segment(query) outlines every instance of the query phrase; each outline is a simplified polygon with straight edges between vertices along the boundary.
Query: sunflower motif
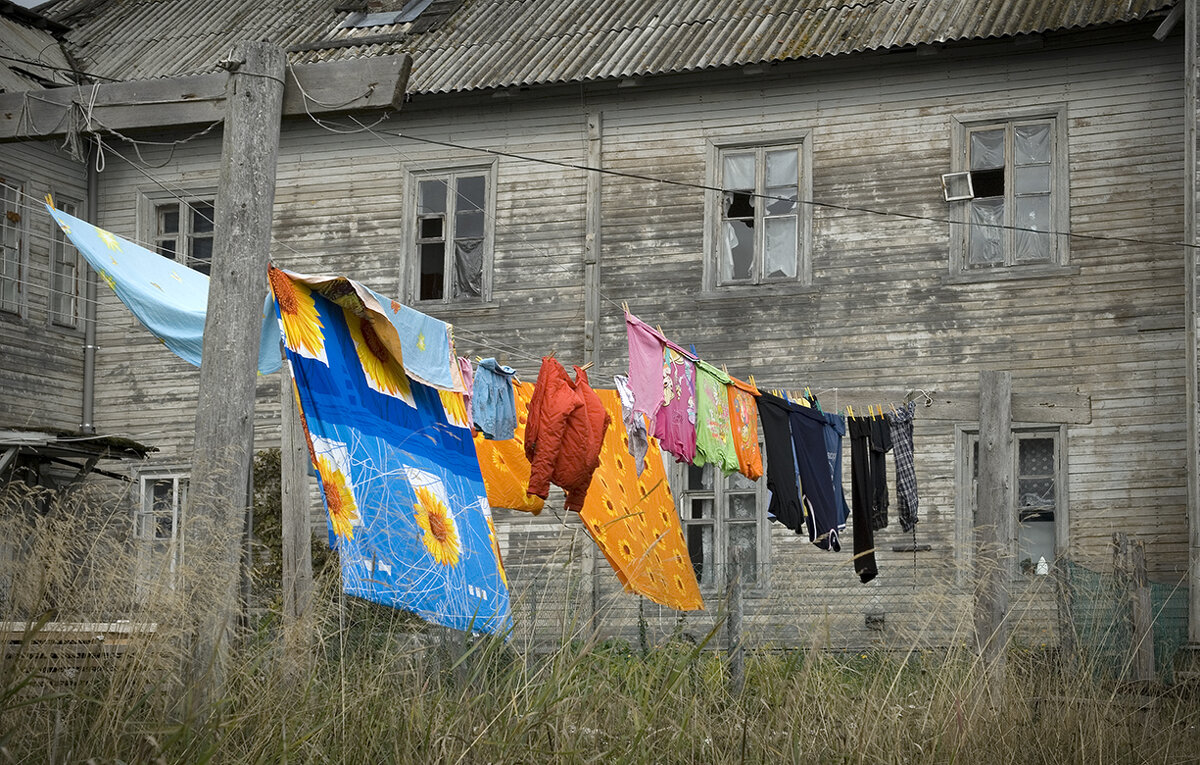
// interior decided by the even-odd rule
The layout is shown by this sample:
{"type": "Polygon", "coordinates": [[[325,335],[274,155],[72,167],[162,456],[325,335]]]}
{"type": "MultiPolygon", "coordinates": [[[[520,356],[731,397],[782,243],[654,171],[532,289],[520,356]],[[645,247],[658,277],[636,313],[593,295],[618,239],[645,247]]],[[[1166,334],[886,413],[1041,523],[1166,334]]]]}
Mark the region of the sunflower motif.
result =
{"type": "Polygon", "coordinates": [[[631,543],[628,539],[621,539],[617,546],[618,550],[627,563],[632,562],[635,556],[634,550],[631,543]]]}
{"type": "Polygon", "coordinates": [[[106,245],[108,249],[120,252],[122,251],[119,241],[113,234],[105,230],[97,228],[96,231],[98,236],[106,245]]]}
{"type": "Polygon", "coordinates": [[[353,523],[358,520],[357,507],[347,479],[341,470],[327,456],[320,456],[317,461],[317,468],[320,476],[333,529],[335,535],[343,539],[353,540],[353,523]]]}
{"type": "Polygon", "coordinates": [[[493,448],[491,458],[493,467],[498,471],[504,471],[506,468],[506,464],[503,457],[498,449],[493,448]]]}
{"type": "Polygon", "coordinates": [[[490,515],[486,518],[489,530],[489,536],[496,559],[499,574],[503,583],[506,588],[509,586],[500,550],[493,520],[490,515]]]}
{"type": "Polygon", "coordinates": [[[388,350],[371,323],[347,311],[343,311],[346,322],[369,387],[383,394],[410,401],[412,396],[409,381],[401,365],[388,350]]]}
{"type": "Polygon", "coordinates": [[[464,398],[462,394],[454,391],[438,390],[447,419],[450,424],[466,428],[470,427],[464,398]]]}
{"type": "Polygon", "coordinates": [[[418,487],[415,491],[417,500],[414,505],[416,522],[424,532],[422,540],[426,548],[438,563],[454,567],[459,562],[460,548],[459,537],[454,519],[448,507],[429,489],[418,487]]]}
{"type": "Polygon", "coordinates": [[[116,284],[114,279],[105,271],[101,270],[99,273],[102,279],[111,289],[116,290],[116,284]]]}
{"type": "Polygon", "coordinates": [[[292,280],[280,270],[272,267],[268,271],[270,287],[279,307],[286,343],[289,349],[312,358],[324,360],[324,344],[323,327],[317,312],[314,299],[308,286],[292,280]]]}

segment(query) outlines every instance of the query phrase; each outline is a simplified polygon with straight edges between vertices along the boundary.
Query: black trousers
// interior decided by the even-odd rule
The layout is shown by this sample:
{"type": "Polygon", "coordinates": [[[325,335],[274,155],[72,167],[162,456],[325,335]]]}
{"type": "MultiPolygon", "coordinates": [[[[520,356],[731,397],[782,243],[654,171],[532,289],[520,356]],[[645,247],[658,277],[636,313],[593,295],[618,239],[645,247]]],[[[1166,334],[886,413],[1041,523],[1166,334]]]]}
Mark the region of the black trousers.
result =
{"type": "Polygon", "coordinates": [[[871,443],[872,439],[871,419],[867,418],[849,418],[846,423],[851,446],[852,502],[852,516],[854,567],[862,582],[867,583],[877,576],[878,570],[874,553],[874,530],[871,520],[876,488],[872,475],[871,443]]]}

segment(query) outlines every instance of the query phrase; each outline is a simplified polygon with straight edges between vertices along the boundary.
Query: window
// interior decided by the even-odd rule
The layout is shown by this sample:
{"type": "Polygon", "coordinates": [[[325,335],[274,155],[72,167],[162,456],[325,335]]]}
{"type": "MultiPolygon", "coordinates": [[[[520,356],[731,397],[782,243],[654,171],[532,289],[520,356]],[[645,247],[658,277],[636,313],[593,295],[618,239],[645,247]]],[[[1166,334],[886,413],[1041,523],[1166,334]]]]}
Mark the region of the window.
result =
{"type": "Polygon", "coordinates": [[[487,301],[490,297],[492,230],[491,222],[494,203],[491,197],[492,172],[488,167],[414,174],[415,204],[414,246],[415,258],[415,296],[420,301],[463,302],[487,301]]]}
{"type": "Polygon", "coordinates": [[[137,574],[138,590],[143,593],[160,588],[174,589],[183,557],[183,541],[181,531],[188,481],[186,475],[175,473],[142,474],[139,479],[139,491],[134,516],[134,537],[137,548],[138,570],[137,574]]]}
{"type": "MultiPolygon", "coordinates": [[[[1061,496],[1063,466],[1059,446],[1062,440],[1059,428],[1048,430],[1015,430],[1014,500],[1013,510],[1017,520],[1017,560],[1019,573],[1037,576],[1050,574],[1059,551],[1065,548],[1065,532],[1064,503],[1061,496]]],[[[978,434],[971,433],[970,438],[970,485],[967,500],[971,511],[969,517],[973,523],[976,505],[979,455],[978,434]]]]}
{"type": "Polygon", "coordinates": [[[1043,115],[1020,119],[958,124],[958,153],[955,166],[961,171],[947,176],[946,198],[951,201],[953,219],[961,224],[953,241],[957,271],[965,271],[1061,264],[1066,260],[1067,238],[1050,232],[1065,232],[1068,226],[1065,160],[1065,137],[1059,133],[1066,121],[1060,117],[1043,115]]]}
{"type": "Polygon", "coordinates": [[[711,157],[711,182],[722,191],[711,193],[709,211],[712,267],[706,281],[710,287],[808,281],[808,244],[810,240],[811,207],[800,202],[810,197],[811,179],[806,141],[792,139],[788,142],[765,145],[735,146],[713,146],[711,157]]]}
{"type": "Polygon", "coordinates": [[[158,253],[181,263],[204,274],[210,274],[213,250],[215,210],[213,200],[206,200],[162,202],[154,205],[154,233],[153,240],[158,253]]]}
{"type": "Polygon", "coordinates": [[[23,281],[24,267],[24,232],[20,198],[24,190],[23,185],[0,178],[0,311],[19,314],[24,312],[25,288],[23,281]]]}
{"type": "MultiPolygon", "coordinates": [[[[58,226],[52,226],[53,236],[51,247],[51,269],[50,318],[52,323],[59,326],[71,328],[76,327],[78,322],[80,291],[80,255],[68,238],[58,226]]],[[[73,202],[59,199],[56,203],[58,209],[67,214],[78,217],[78,205],[73,202]]]]}
{"type": "Polygon", "coordinates": [[[722,588],[726,581],[726,567],[732,565],[735,555],[740,566],[742,583],[757,587],[766,581],[765,572],[767,541],[765,530],[765,479],[754,483],[737,472],[725,477],[711,465],[702,466],[681,465],[684,492],[680,492],[682,525],[691,560],[701,587],[722,588]]]}

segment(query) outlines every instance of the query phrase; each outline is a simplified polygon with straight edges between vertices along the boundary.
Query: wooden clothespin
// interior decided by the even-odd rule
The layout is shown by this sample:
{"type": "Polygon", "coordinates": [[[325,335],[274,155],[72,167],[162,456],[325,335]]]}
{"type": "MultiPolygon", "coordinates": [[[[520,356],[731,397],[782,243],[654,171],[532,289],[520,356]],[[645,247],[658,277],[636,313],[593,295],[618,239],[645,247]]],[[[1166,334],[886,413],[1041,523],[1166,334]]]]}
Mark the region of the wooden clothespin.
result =
{"type": "Polygon", "coordinates": [[[847,415],[850,417],[854,417],[853,408],[849,405],[846,406],[847,415]]]}
{"type": "Polygon", "coordinates": [[[581,370],[586,371],[592,367],[594,363],[595,362],[587,362],[580,367],[581,370]]]}
{"type": "Polygon", "coordinates": [[[54,204],[53,197],[51,193],[46,193],[44,197],[45,202],[52,208],[56,209],[54,204]]]}
{"type": "Polygon", "coordinates": [[[756,388],[758,388],[757,387],[753,373],[748,376],[750,384],[750,385],[756,388]]]}
{"type": "Polygon", "coordinates": [[[629,309],[628,305],[626,301],[622,301],[621,305],[622,305],[623,310],[625,313],[629,313],[629,309]]]}

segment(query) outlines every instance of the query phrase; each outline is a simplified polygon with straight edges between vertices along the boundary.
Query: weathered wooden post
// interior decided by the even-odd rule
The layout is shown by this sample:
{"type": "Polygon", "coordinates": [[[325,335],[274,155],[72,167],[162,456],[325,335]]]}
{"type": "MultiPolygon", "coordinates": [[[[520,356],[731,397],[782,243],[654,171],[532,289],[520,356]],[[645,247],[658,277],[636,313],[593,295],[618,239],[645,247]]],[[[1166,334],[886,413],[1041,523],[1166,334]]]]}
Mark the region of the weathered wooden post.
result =
{"type": "Polygon", "coordinates": [[[1146,572],[1144,543],[1140,540],[1130,541],[1124,533],[1114,532],[1113,537],[1113,550],[1114,572],[1119,592],[1118,598],[1127,598],[1130,606],[1129,617],[1130,634],[1128,676],[1132,682],[1148,685],[1156,680],[1153,632],[1152,598],[1146,572]]]}
{"type": "Polygon", "coordinates": [[[235,48],[229,70],[212,264],[196,420],[196,433],[187,513],[190,560],[186,584],[193,637],[190,674],[195,711],[207,715],[210,703],[223,694],[231,633],[239,611],[240,540],[247,503],[245,493],[250,467],[259,330],[266,283],[286,56],[278,46],[259,42],[242,42],[235,48]]]}
{"type": "Polygon", "coordinates": [[[310,461],[302,420],[292,378],[285,358],[281,376],[281,497],[283,620],[285,650],[292,670],[299,670],[307,664],[311,647],[308,619],[310,612],[313,584],[309,498],[307,489],[308,467],[310,461]]]}
{"type": "Polygon", "coordinates": [[[993,709],[1000,705],[1006,668],[1006,652],[1008,645],[1009,580],[1012,575],[1013,546],[1015,542],[1015,517],[1013,501],[1013,444],[1011,428],[1012,385],[1011,373],[988,370],[980,372],[980,409],[978,475],[975,528],[975,638],[981,664],[983,688],[993,709]]]}
{"type": "Polygon", "coordinates": [[[744,686],[744,652],[742,640],[743,608],[741,566],[740,558],[735,549],[729,568],[728,587],[727,647],[730,674],[730,691],[736,696],[741,694],[744,686]]]}

